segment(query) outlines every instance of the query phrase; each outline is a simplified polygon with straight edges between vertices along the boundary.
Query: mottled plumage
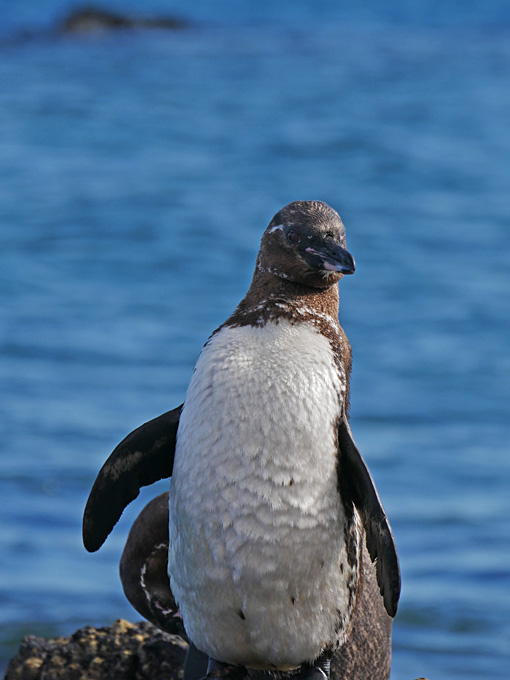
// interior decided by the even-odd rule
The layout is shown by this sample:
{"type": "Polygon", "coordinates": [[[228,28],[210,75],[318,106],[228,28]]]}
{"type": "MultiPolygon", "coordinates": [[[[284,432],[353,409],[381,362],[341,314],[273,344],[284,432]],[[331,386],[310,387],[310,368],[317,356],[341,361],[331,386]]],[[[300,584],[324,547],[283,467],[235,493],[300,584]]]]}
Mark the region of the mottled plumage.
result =
{"type": "Polygon", "coordinates": [[[341,375],[334,360],[330,342],[313,325],[281,319],[258,326],[225,326],[209,340],[196,366],[181,415],[171,489],[170,556],[169,560],[170,586],[179,604],[188,634],[198,648],[219,660],[250,667],[288,669],[313,660],[333,641],[342,640],[355,602],[349,591],[357,585],[357,559],[351,567],[344,535],[353,519],[344,508],[338,490],[336,429],[345,388],[345,375],[341,375]]]}

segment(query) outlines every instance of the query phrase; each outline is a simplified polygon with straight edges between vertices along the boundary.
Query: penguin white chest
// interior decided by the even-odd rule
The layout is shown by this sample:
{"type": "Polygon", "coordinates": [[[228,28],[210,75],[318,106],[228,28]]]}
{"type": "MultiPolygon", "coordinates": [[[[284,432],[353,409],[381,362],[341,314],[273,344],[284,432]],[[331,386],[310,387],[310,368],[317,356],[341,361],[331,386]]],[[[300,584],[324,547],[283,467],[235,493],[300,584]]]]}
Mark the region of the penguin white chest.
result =
{"type": "Polygon", "coordinates": [[[259,327],[224,327],[210,338],[197,362],[180,419],[170,498],[170,533],[169,570],[171,585],[191,640],[200,649],[216,659],[253,668],[291,668],[316,658],[325,647],[340,640],[354,603],[357,578],[356,554],[359,538],[348,548],[345,541],[347,520],[338,490],[336,429],[345,391],[345,380],[339,371],[330,342],[310,324],[282,320],[259,327]]]}

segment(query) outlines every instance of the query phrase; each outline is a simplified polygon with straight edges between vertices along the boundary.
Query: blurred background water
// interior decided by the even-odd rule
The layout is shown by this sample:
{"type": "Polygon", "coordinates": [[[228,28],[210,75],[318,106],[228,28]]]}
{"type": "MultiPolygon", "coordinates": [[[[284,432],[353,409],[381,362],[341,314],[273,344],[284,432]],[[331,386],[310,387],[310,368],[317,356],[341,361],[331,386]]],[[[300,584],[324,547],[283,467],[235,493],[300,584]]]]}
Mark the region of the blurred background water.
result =
{"type": "Polygon", "coordinates": [[[510,397],[509,322],[510,190],[510,11],[506,2],[462,1],[332,3],[321,1],[196,2],[112,1],[108,8],[152,15],[171,12],[190,21],[185,30],[119,32],[94,38],[49,36],[45,31],[77,3],[66,0],[22,0],[0,5],[0,370],[1,382],[0,643],[3,668],[24,634],[65,635],[86,624],[105,625],[120,617],[139,619],[122,595],[116,567],[129,526],[146,501],[167,488],[167,481],[141,493],[100,552],[89,556],[81,545],[81,515],[93,478],[115,444],[136,426],[182,402],[193,365],[207,336],[232,310],[249,285],[260,235],[274,213],[292,199],[322,199],[338,209],[347,227],[348,245],[358,264],[356,275],[342,281],[340,319],[353,345],[352,423],[355,436],[371,468],[396,534],[403,575],[402,601],[395,624],[392,680],[510,677],[510,472],[508,406],[510,397]],[[37,31],[31,39],[11,40],[26,28],[37,31]]]}

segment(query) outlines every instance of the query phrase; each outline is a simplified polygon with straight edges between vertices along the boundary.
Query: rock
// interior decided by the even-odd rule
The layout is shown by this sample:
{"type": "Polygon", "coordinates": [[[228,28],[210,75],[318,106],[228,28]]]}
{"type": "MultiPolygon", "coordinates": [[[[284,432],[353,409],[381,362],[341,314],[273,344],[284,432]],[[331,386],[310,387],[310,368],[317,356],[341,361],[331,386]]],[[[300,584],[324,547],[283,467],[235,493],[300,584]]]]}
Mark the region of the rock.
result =
{"type": "Polygon", "coordinates": [[[135,624],[121,619],[109,627],[100,628],[88,627],[80,629],[71,636],[48,640],[30,635],[24,638],[17,654],[10,662],[4,680],[180,680],[183,675],[183,666],[187,645],[180,637],[166,634],[147,622],[135,624]]]}
{"type": "Polygon", "coordinates": [[[155,17],[139,17],[122,14],[97,7],[91,6],[77,9],[70,12],[59,24],[57,30],[66,34],[92,34],[119,29],[130,29],[134,28],[176,30],[187,26],[186,22],[178,18],[165,16],[155,17]]]}
{"type": "Polygon", "coordinates": [[[145,17],[119,13],[93,6],[87,6],[73,10],[53,26],[45,29],[33,29],[29,27],[19,30],[12,35],[0,36],[0,47],[15,46],[29,42],[38,41],[50,41],[67,37],[80,36],[96,38],[108,35],[113,31],[124,30],[147,30],[154,29],[174,31],[188,27],[189,23],[185,20],[177,17],[165,16],[145,17]]]}

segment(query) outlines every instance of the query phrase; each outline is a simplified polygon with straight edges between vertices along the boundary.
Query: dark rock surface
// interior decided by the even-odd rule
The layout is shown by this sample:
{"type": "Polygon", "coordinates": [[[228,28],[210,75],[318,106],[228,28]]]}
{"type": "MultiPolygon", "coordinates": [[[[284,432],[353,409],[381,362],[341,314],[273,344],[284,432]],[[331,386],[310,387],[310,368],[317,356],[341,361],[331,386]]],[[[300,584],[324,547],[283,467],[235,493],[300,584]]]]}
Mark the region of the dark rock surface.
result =
{"type": "Polygon", "coordinates": [[[148,622],[132,623],[121,619],[109,627],[102,628],[86,627],[75,632],[72,636],[48,640],[30,635],[25,637],[16,656],[11,659],[4,680],[180,680],[183,675],[183,667],[187,644],[179,637],[163,633],[148,622]]]}
{"type": "Polygon", "coordinates": [[[140,17],[123,14],[94,6],[88,6],[71,11],[60,23],[57,30],[66,34],[87,34],[119,29],[130,29],[134,28],[149,29],[176,30],[187,26],[186,22],[181,19],[169,16],[149,17],[140,17]]]}
{"type": "Polygon", "coordinates": [[[33,29],[29,27],[19,30],[12,35],[0,36],[0,47],[15,46],[34,41],[51,41],[64,38],[90,38],[94,39],[104,37],[116,32],[139,30],[148,30],[175,31],[189,27],[189,23],[185,20],[178,17],[164,15],[160,16],[140,16],[111,11],[97,6],[86,6],[72,10],[56,22],[54,26],[44,29],[33,29]]]}

